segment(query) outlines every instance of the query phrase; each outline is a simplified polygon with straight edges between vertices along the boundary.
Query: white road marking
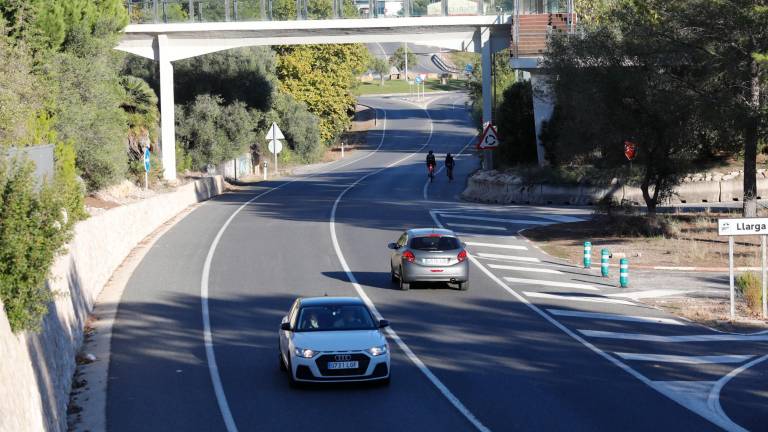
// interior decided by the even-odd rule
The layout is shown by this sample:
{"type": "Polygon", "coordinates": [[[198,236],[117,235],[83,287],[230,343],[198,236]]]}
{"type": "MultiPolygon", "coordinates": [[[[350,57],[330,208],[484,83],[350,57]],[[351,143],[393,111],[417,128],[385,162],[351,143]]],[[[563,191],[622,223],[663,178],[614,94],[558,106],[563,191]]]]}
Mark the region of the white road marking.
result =
{"type": "Polygon", "coordinates": [[[591,285],[575,283],[565,282],[548,281],[542,280],[522,278],[508,277],[503,278],[508,282],[530,285],[537,285],[551,287],[569,288],[583,290],[595,291],[599,291],[599,289],[591,285]]]}
{"type": "Polygon", "coordinates": [[[522,250],[528,250],[527,246],[513,245],[497,244],[493,243],[473,242],[466,242],[467,245],[472,246],[484,247],[497,248],[505,249],[522,250]]]}
{"type": "Polygon", "coordinates": [[[558,309],[548,309],[547,311],[554,315],[580,318],[606,320],[649,323],[659,324],[678,325],[687,325],[675,319],[656,317],[633,316],[605,313],[584,312],[558,309]]]}
{"type": "MultiPolygon", "coordinates": [[[[708,409],[692,402],[690,398],[685,394],[678,393],[659,385],[628,365],[602,350],[583,337],[571,330],[530,301],[524,296],[512,289],[483,265],[479,260],[470,255],[469,260],[500,287],[561,331],[606,360],[655,390],[689,410],[696,413],[713,423],[727,430],[738,431],[744,430],[730,419],[721,409],[719,399],[719,390],[713,390],[709,397],[710,401],[708,409]]],[[[762,361],[768,359],[767,355],[742,366],[732,373],[737,373],[762,361]]],[[[437,226],[442,227],[440,222],[432,211],[429,212],[437,226]]],[[[621,302],[621,304],[634,304],[622,300],[610,299],[604,299],[608,302],[621,302]]],[[[543,297],[548,294],[526,292],[525,295],[543,297]]],[[[551,296],[556,298],[561,296],[551,296]]]]}
{"type": "MultiPolygon", "coordinates": [[[[432,128],[428,140],[416,151],[384,167],[364,175],[348,186],[339,194],[334,202],[331,212],[329,224],[332,242],[336,255],[345,273],[356,292],[371,310],[377,319],[382,319],[382,315],[378,311],[375,305],[362,288],[348,264],[340,247],[336,230],[336,213],[340,202],[346,194],[364,180],[387,169],[395,166],[417,154],[429,144],[432,136],[432,128]]],[[[456,409],[480,432],[491,432],[442,382],[410,348],[391,327],[387,327],[386,331],[388,335],[427,378],[456,409]]],[[[433,125],[430,116],[430,124],[433,125]]],[[[429,117],[428,111],[424,109],[429,117]]]]}
{"type": "Polygon", "coordinates": [[[489,239],[508,240],[517,240],[517,236],[508,235],[510,236],[504,235],[497,235],[480,233],[464,232],[454,231],[454,235],[462,237],[469,237],[489,239]]]}
{"type": "MultiPolygon", "coordinates": [[[[272,192],[282,188],[297,181],[317,176],[323,173],[330,172],[358,162],[371,156],[379,151],[384,141],[383,135],[376,149],[366,155],[341,165],[332,167],[328,170],[299,177],[280,184],[253,197],[238,207],[222,225],[210,246],[204,264],[201,277],[201,292],[200,290],[203,327],[203,331],[206,359],[216,399],[227,432],[237,432],[238,428],[232,415],[218,369],[212,337],[209,304],[209,289],[210,267],[218,245],[224,233],[234,218],[247,206],[256,200],[272,192]]],[[[386,130],[387,120],[386,111],[382,110],[384,117],[382,128],[386,130]]]]}
{"type": "Polygon", "coordinates": [[[518,261],[533,262],[540,262],[539,258],[529,257],[516,256],[496,254],[486,253],[477,253],[476,255],[482,258],[488,258],[501,259],[518,261]]]}
{"type": "Polygon", "coordinates": [[[611,294],[608,296],[614,297],[627,298],[636,300],[646,298],[654,298],[677,295],[678,294],[684,293],[687,291],[677,290],[672,290],[659,289],[655,290],[639,291],[629,293],[611,294]]]}
{"type": "Polygon", "coordinates": [[[722,334],[685,335],[673,336],[667,336],[648,334],[627,333],[606,331],[584,330],[579,329],[579,332],[588,337],[633,340],[664,343],[708,342],[751,342],[768,341],[768,335],[744,335],[722,334]]]}
{"type": "Polygon", "coordinates": [[[563,301],[589,302],[596,303],[623,304],[621,305],[636,305],[628,301],[596,296],[581,296],[561,294],[555,294],[535,292],[529,292],[524,292],[525,296],[535,298],[549,299],[563,301]]]}
{"type": "Polygon", "coordinates": [[[528,272],[540,273],[553,274],[563,274],[560,271],[552,269],[533,267],[525,267],[505,265],[492,264],[488,264],[488,267],[499,270],[506,270],[528,272]]]}
{"type": "Polygon", "coordinates": [[[615,352],[615,354],[626,360],[635,361],[657,362],[662,363],[698,364],[733,363],[742,363],[754,357],[754,355],[729,355],[697,356],[670,355],[660,354],[652,354],[630,353],[615,352]]]}
{"type": "MultiPolygon", "coordinates": [[[[722,408],[720,400],[720,394],[724,386],[736,376],[749,368],[768,360],[768,355],[765,355],[754,360],[735,369],[722,378],[717,381],[708,396],[707,401],[709,408],[724,418],[728,419],[727,415],[722,408]]],[[[734,428],[734,430],[743,431],[747,431],[739,426],[738,429],[734,428]]]]}
{"type": "MultiPolygon", "coordinates": [[[[492,217],[472,216],[462,214],[444,213],[439,214],[444,218],[451,218],[473,220],[504,223],[515,224],[538,225],[551,225],[553,222],[545,221],[526,220],[518,219],[496,218],[492,217]]],[[[451,225],[449,222],[447,225],[451,225]]]]}
{"type": "Polygon", "coordinates": [[[473,224],[453,223],[446,223],[447,226],[463,228],[478,229],[492,230],[503,231],[507,231],[506,227],[495,226],[477,225],[473,224]]]}
{"type": "Polygon", "coordinates": [[[565,223],[586,221],[587,219],[572,216],[558,215],[553,215],[535,214],[535,216],[548,219],[559,222],[565,223]]]}

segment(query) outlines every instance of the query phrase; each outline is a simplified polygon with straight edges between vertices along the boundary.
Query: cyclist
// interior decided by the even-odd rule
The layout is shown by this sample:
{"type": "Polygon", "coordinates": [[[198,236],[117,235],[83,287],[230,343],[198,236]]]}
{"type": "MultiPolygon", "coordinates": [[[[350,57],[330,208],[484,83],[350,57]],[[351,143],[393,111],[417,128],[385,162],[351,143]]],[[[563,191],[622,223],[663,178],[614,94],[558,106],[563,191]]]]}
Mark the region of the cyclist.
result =
{"type": "Polygon", "coordinates": [[[426,161],[428,172],[430,179],[434,179],[434,173],[436,165],[436,160],[435,155],[434,155],[432,150],[429,150],[428,154],[426,157],[426,161]]]}
{"type": "Polygon", "coordinates": [[[453,179],[453,171],[455,164],[455,162],[453,156],[449,153],[448,152],[445,158],[445,164],[447,175],[450,181],[454,180],[453,179]]]}

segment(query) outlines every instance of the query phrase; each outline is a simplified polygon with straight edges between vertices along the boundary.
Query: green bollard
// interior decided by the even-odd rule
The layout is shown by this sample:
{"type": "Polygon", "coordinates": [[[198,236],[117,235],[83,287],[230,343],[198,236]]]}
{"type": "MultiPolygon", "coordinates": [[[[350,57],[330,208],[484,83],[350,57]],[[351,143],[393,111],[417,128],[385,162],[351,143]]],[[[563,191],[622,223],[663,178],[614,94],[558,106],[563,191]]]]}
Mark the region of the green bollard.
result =
{"type": "Polygon", "coordinates": [[[610,253],[608,249],[602,249],[601,252],[601,273],[602,277],[608,277],[609,275],[609,261],[610,253]]]}
{"type": "Polygon", "coordinates": [[[583,261],[585,270],[586,269],[590,269],[591,267],[591,251],[592,247],[591,242],[586,241],[588,242],[584,242],[584,254],[583,261]]]}
{"type": "Polygon", "coordinates": [[[628,287],[628,259],[624,258],[623,258],[621,259],[620,260],[620,285],[623,289],[624,288],[628,287]]]}

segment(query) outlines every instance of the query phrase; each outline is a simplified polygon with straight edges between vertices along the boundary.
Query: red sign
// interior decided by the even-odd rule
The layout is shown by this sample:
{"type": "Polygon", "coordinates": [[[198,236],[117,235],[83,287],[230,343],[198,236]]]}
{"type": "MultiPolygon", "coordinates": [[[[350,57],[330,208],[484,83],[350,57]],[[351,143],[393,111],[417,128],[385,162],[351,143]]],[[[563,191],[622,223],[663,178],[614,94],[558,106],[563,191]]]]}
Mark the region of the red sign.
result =
{"type": "Polygon", "coordinates": [[[636,157],[637,145],[636,143],[629,141],[624,141],[624,153],[626,158],[630,161],[631,161],[636,157]]]}
{"type": "Polygon", "coordinates": [[[488,123],[483,132],[478,142],[476,147],[479,149],[494,149],[498,147],[498,137],[497,132],[494,126],[490,123],[488,123]]]}

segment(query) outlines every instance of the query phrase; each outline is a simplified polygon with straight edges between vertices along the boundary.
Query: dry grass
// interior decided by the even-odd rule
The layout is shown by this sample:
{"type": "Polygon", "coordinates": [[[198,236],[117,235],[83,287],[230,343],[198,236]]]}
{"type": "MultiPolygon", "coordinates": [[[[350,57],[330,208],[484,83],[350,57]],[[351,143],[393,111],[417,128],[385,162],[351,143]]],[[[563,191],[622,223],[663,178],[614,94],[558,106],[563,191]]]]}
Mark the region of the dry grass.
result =
{"type": "MultiPolygon", "coordinates": [[[[593,245],[593,260],[601,249],[606,247],[613,253],[623,253],[636,265],[726,267],[728,263],[728,239],[717,235],[717,215],[659,215],[655,221],[649,223],[644,216],[622,216],[616,217],[598,216],[590,221],[537,227],[526,231],[525,235],[540,245],[549,254],[580,263],[583,253],[583,242],[591,241],[593,245]]],[[[736,266],[758,266],[760,262],[759,237],[739,237],[736,242],[734,257],[736,266]]]]}
{"type": "Polygon", "coordinates": [[[730,321],[730,304],[728,299],[710,298],[686,298],[644,299],[643,302],[664,310],[670,313],[701,324],[724,331],[735,332],[753,332],[768,329],[768,322],[758,319],[760,317],[752,312],[742,297],[737,297],[736,306],[736,321],[730,321]]]}

